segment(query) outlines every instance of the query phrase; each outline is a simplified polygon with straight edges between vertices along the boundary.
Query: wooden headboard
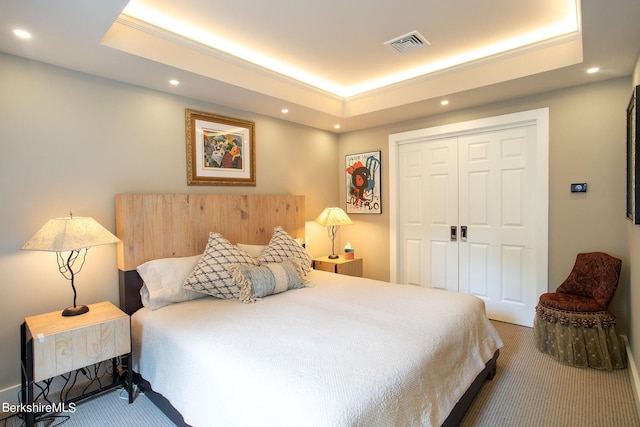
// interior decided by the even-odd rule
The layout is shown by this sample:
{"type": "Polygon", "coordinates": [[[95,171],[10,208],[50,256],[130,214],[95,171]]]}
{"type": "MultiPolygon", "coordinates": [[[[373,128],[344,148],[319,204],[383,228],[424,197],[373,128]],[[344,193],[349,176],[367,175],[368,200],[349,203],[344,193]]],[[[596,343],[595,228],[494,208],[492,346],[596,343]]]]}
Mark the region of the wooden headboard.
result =
{"type": "Polygon", "coordinates": [[[231,195],[209,194],[118,194],[116,198],[116,235],[121,241],[117,246],[117,259],[119,272],[121,309],[130,314],[141,307],[139,291],[143,284],[135,268],[141,264],[154,259],[197,255],[204,251],[211,231],[219,232],[232,243],[268,244],[275,226],[280,226],[295,238],[305,238],[305,219],[304,196],[278,195],[231,195]]]}

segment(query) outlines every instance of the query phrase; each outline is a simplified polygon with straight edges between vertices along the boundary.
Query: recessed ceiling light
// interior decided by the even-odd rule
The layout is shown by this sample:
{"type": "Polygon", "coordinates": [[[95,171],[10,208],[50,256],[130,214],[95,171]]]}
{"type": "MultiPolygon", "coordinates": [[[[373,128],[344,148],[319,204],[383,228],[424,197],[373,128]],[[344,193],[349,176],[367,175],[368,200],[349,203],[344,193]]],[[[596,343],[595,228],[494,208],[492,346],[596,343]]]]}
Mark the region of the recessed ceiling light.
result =
{"type": "Polygon", "coordinates": [[[444,106],[445,106],[449,104],[449,101],[447,100],[443,100],[439,103],[444,106]]]}
{"type": "Polygon", "coordinates": [[[284,108],[280,111],[284,114],[286,114],[290,111],[286,108],[284,108]]]}
{"type": "Polygon", "coordinates": [[[30,39],[32,36],[28,31],[20,29],[15,29],[14,31],[13,29],[14,36],[15,35],[20,38],[25,39],[30,39]]]}
{"type": "Polygon", "coordinates": [[[180,82],[179,81],[175,79],[171,79],[170,81],[169,79],[169,83],[174,86],[176,86],[180,84],[180,82]]]}
{"type": "Polygon", "coordinates": [[[341,128],[340,124],[335,124],[334,127],[336,129],[340,129],[341,128]]]}
{"type": "Polygon", "coordinates": [[[600,70],[599,67],[593,67],[588,69],[587,68],[587,73],[591,74],[596,73],[600,70]]]}

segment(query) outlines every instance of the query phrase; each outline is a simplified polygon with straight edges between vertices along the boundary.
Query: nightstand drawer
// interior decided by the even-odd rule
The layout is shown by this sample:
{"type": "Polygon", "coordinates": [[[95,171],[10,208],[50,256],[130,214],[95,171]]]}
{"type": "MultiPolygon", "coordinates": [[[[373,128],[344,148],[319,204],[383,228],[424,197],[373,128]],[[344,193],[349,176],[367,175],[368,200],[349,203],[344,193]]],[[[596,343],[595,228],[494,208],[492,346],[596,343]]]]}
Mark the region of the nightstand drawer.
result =
{"type": "Polygon", "coordinates": [[[314,269],[329,272],[353,276],[362,277],[363,273],[363,267],[362,258],[357,258],[350,260],[346,260],[342,257],[335,259],[331,259],[327,257],[321,257],[313,260],[314,269]]]}
{"type": "Polygon", "coordinates": [[[130,353],[131,349],[129,316],[108,302],[89,305],[89,312],[83,315],[68,317],[62,317],[59,311],[37,316],[27,317],[25,321],[27,340],[32,338],[33,360],[33,381],[39,381],[125,354],[130,353]]]}
{"type": "Polygon", "coordinates": [[[314,260],[314,269],[329,272],[336,273],[336,264],[334,263],[323,261],[318,260],[314,260]]]}

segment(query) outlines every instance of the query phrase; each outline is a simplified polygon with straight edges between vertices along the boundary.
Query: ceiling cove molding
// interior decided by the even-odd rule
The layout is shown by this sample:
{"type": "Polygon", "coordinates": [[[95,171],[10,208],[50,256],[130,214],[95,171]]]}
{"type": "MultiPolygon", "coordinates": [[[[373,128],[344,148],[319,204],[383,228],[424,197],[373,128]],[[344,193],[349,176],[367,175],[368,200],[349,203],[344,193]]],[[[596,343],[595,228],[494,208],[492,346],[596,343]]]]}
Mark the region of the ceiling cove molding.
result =
{"type": "Polygon", "coordinates": [[[345,100],[345,118],[352,117],[381,110],[438,98],[466,91],[501,83],[582,63],[583,59],[582,37],[573,35],[569,37],[561,37],[543,45],[539,43],[532,46],[495,57],[469,63],[451,70],[431,74],[393,85],[382,90],[370,92],[345,100]]]}
{"type": "Polygon", "coordinates": [[[510,80],[575,64],[582,62],[582,34],[580,30],[455,66],[443,69],[346,98],[331,93],[198,42],[129,16],[121,15],[103,38],[102,44],[121,51],[231,85],[340,118],[349,118],[411,103],[423,101],[510,80]]]}
{"type": "Polygon", "coordinates": [[[277,72],[262,66],[203,43],[188,38],[154,25],[123,14],[115,22],[133,29],[147,34],[204,54],[265,75],[299,87],[306,90],[309,90],[337,99],[341,100],[345,98],[302,81],[277,72]]]}
{"type": "Polygon", "coordinates": [[[149,60],[238,87],[338,117],[342,117],[344,104],[342,98],[296,80],[271,71],[204,45],[131,18],[124,19],[120,16],[102,39],[102,45],[149,60]]]}
{"type": "MultiPolygon", "coordinates": [[[[582,35],[580,31],[576,31],[538,42],[499,53],[438,70],[379,88],[344,98],[346,102],[388,91],[392,89],[404,86],[414,86],[418,81],[426,79],[435,79],[453,73],[464,71],[468,69],[476,68],[484,64],[502,61],[516,57],[521,57],[529,53],[536,51],[551,49],[557,46],[571,46],[582,59],[582,35]]],[[[575,60],[571,59],[564,66],[571,65],[575,65],[575,60]]],[[[576,56],[572,54],[572,59],[576,56]]]]}

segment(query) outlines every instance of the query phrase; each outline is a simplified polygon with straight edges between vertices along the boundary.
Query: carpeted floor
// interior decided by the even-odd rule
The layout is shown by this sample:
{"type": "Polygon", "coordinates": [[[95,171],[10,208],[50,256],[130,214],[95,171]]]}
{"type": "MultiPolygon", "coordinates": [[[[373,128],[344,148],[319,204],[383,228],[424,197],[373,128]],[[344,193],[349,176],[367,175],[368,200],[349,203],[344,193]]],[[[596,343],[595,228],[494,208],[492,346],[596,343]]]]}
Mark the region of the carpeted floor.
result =
{"type": "MultiPolygon", "coordinates": [[[[497,375],[493,380],[485,383],[462,422],[460,427],[640,427],[627,370],[604,371],[574,368],[559,364],[552,358],[537,351],[534,345],[532,329],[499,322],[493,322],[505,345],[498,360],[497,375]]],[[[116,390],[83,402],[77,406],[75,413],[66,414],[68,418],[55,418],[38,422],[39,427],[53,427],[61,424],[66,427],[126,427],[130,426],[169,427],[174,425],[143,395],[137,395],[133,404],[128,405],[125,392],[116,390]]],[[[0,422],[0,426],[12,427],[22,425],[22,419],[13,417],[0,422]]]]}
{"type": "MultiPolygon", "coordinates": [[[[126,391],[121,389],[107,392],[81,402],[73,413],[64,413],[49,417],[44,417],[36,423],[36,427],[54,427],[59,425],[66,427],[129,427],[133,426],[148,427],[176,427],[145,395],[137,395],[133,403],[129,405],[126,391]]],[[[19,417],[15,416],[0,422],[1,427],[16,427],[25,425],[19,417]]]]}
{"type": "Polygon", "coordinates": [[[497,362],[497,375],[493,380],[485,383],[462,422],[461,427],[484,426],[493,427],[639,427],[640,423],[635,406],[632,389],[627,369],[610,371],[579,368],[562,365],[549,356],[539,352],[535,347],[532,329],[499,322],[492,322],[502,338],[504,345],[497,362]]]}

